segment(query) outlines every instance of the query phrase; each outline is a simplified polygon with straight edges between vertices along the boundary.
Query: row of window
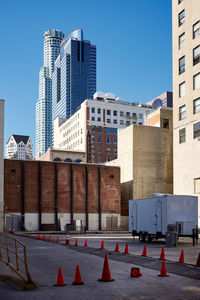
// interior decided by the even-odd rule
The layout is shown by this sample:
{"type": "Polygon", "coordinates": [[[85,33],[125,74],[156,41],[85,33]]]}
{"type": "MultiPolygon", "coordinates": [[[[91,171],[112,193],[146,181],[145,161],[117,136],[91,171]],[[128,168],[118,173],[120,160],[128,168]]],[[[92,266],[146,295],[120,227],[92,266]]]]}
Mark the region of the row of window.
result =
{"type": "MultiPolygon", "coordinates": [[[[195,114],[199,112],[200,112],[200,98],[198,98],[194,100],[193,103],[193,114],[195,114]]],[[[182,105],[184,106],[179,107],[179,120],[182,120],[186,118],[186,105],[182,105]]]]}
{"type": "MultiPolygon", "coordinates": [[[[107,134],[111,134],[111,133],[113,130],[113,134],[117,134],[117,128],[112,128],[114,129],[107,127],[106,128],[106,132],[107,134]]],[[[97,132],[101,133],[100,132],[102,131],[102,127],[98,127],[92,126],[91,129],[92,132],[96,132],[95,131],[97,127],[97,132]]]]}
{"type": "MultiPolygon", "coordinates": [[[[195,90],[199,88],[200,88],[200,73],[199,73],[193,76],[193,90],[195,90]]],[[[181,97],[185,96],[186,92],[186,85],[185,81],[179,84],[179,97],[181,97]]]]}
{"type": "MultiPolygon", "coordinates": [[[[200,33],[200,21],[197,21],[194,25],[193,23],[192,32],[192,36],[194,40],[200,33]]],[[[178,15],[178,23],[179,27],[183,24],[185,23],[185,10],[182,10],[178,15]]],[[[183,34],[179,37],[179,41],[183,40],[183,42],[185,38],[185,34],[183,34]]]]}
{"type": "MultiPolygon", "coordinates": [[[[195,139],[200,137],[200,122],[193,124],[193,138],[195,139]]],[[[181,128],[183,129],[179,130],[179,142],[180,144],[186,142],[186,128],[181,128]]]]}
{"type": "MultiPolygon", "coordinates": [[[[125,121],[123,120],[119,120],[119,124],[122,125],[128,125],[135,124],[137,123],[136,121],[132,121],[132,122],[129,120],[125,121]]],[[[95,120],[95,117],[91,117],[91,121],[95,121],[96,120],[97,122],[101,122],[102,121],[100,117],[97,117],[95,120]]],[[[113,124],[118,124],[118,120],[117,119],[113,119],[113,124]]],[[[109,124],[111,124],[111,119],[106,119],[106,122],[109,124]]],[[[142,122],[140,122],[137,124],[142,125],[142,122]]]]}
{"type": "MultiPolygon", "coordinates": [[[[107,137],[106,139],[106,143],[109,144],[111,144],[112,140],[111,137],[107,137]]],[[[102,139],[101,136],[98,136],[97,138],[97,142],[100,143],[101,143],[102,139]]],[[[117,137],[113,137],[113,144],[117,144],[117,137]]],[[[95,136],[92,136],[91,138],[92,142],[95,142],[96,139],[95,136]]]]}
{"type": "MultiPolygon", "coordinates": [[[[197,47],[193,49],[193,66],[194,66],[200,62],[200,45],[197,46],[197,47]]],[[[185,72],[185,56],[184,56],[180,58],[179,61],[179,75],[185,72]]]]}
{"type": "MultiPolygon", "coordinates": [[[[113,116],[118,116],[118,112],[119,114],[120,117],[127,116],[129,116],[130,118],[131,114],[130,112],[126,112],[120,111],[119,113],[117,110],[113,110],[113,116]]],[[[91,113],[93,113],[98,112],[96,113],[101,114],[102,109],[98,108],[95,109],[93,106],[91,109],[91,113]]],[[[109,115],[111,115],[112,110],[111,112],[111,110],[106,110],[106,114],[109,115]]],[[[132,117],[133,117],[137,118],[137,113],[132,113],[132,117]]],[[[141,120],[143,118],[143,114],[140,114],[138,115],[141,120]]]]}
{"type": "MultiPolygon", "coordinates": [[[[106,150],[107,153],[112,153],[112,148],[111,147],[107,147],[106,150]]],[[[113,148],[113,153],[116,154],[117,154],[117,148],[113,148]]],[[[99,154],[100,152],[101,154],[102,150],[99,146],[97,150],[99,154]]],[[[93,152],[97,151],[95,150],[95,146],[92,146],[92,152],[93,152]]]]}

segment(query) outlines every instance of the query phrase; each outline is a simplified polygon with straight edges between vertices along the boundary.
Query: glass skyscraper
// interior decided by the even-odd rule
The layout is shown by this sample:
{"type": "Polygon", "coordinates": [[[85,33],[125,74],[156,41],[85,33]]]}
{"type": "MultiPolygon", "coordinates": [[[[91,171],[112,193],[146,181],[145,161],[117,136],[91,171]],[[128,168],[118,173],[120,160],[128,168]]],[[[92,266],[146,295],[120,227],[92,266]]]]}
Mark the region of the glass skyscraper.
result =
{"type": "Polygon", "coordinates": [[[92,99],[93,95],[96,91],[96,46],[91,44],[89,41],[83,39],[83,33],[81,28],[73,31],[64,37],[60,46],[60,53],[55,61],[54,70],[52,77],[52,123],[58,117],[69,118],[76,110],[85,99],[92,99]]]}
{"type": "Polygon", "coordinates": [[[65,35],[60,31],[52,29],[54,30],[49,30],[45,32],[43,37],[44,39],[44,66],[40,69],[39,76],[39,97],[36,104],[36,158],[38,158],[45,154],[45,153],[52,143],[52,76],[54,69],[54,63],[60,52],[60,45],[65,35]]]}

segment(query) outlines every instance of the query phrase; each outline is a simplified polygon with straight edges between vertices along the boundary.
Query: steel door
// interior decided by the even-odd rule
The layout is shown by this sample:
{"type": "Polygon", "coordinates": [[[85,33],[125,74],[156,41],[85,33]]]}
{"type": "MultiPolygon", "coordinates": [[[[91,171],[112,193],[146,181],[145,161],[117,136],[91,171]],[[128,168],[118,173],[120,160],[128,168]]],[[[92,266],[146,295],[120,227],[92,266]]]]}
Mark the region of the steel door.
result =
{"type": "Polygon", "coordinates": [[[162,232],[162,204],[161,202],[157,202],[156,205],[156,231],[158,232],[162,232]]]}

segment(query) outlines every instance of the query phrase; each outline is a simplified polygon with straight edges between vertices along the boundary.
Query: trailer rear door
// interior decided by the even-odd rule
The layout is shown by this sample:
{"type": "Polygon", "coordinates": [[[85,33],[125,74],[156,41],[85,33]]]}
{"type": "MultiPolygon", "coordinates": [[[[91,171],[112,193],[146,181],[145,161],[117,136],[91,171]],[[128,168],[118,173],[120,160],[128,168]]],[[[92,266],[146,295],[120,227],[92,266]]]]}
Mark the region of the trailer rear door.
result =
{"type": "Polygon", "coordinates": [[[160,202],[156,202],[156,231],[158,232],[162,232],[162,203],[160,202]]]}

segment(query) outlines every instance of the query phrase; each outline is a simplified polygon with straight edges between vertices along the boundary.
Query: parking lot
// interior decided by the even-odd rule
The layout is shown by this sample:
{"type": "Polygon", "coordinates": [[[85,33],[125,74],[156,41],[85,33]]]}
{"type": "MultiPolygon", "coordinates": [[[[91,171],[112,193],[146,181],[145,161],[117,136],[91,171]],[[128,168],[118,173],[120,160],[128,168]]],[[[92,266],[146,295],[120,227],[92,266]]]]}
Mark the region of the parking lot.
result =
{"type": "MultiPolygon", "coordinates": [[[[184,240],[180,242],[177,248],[166,248],[164,241],[158,242],[153,242],[147,245],[147,253],[148,257],[142,257],[141,255],[145,244],[132,239],[131,235],[127,234],[120,234],[76,235],[70,236],[70,246],[65,245],[67,236],[64,234],[51,233],[51,242],[48,242],[49,234],[45,234],[46,241],[36,239],[38,234],[31,234],[32,238],[17,236],[27,247],[29,271],[33,280],[37,287],[34,291],[23,291],[20,287],[15,285],[8,280],[0,281],[0,294],[3,299],[67,299],[76,299],[80,298],[85,299],[155,299],[161,297],[164,299],[199,299],[200,295],[199,279],[193,278],[200,278],[200,268],[192,266],[196,263],[197,257],[200,251],[199,245],[194,247],[188,239],[184,240]],[[101,278],[105,253],[109,254],[108,255],[111,276],[116,280],[111,282],[99,282],[98,279],[101,278]],[[159,258],[162,247],[164,247],[166,259],[166,267],[169,277],[159,277],[161,265],[159,258]],[[73,286],[71,281],[74,281],[76,265],[79,264],[82,278],[84,285],[80,286],[73,286]],[[67,285],[62,287],[55,287],[59,266],[62,266],[63,276],[67,285]],[[138,278],[131,278],[130,271],[133,266],[139,268],[143,275],[138,278]],[[182,249],[184,250],[185,258],[185,264],[181,264],[177,263],[182,249]],[[120,253],[114,253],[116,242],[119,242],[119,247],[120,253]],[[127,242],[130,254],[123,254],[127,242]],[[104,243],[105,250],[100,250],[102,239],[104,243]],[[84,247],[86,237],[88,242],[88,247],[84,247]],[[74,247],[76,239],[77,237],[78,247],[74,247]],[[55,242],[59,236],[59,243],[55,242]]],[[[0,261],[0,275],[10,273],[9,269],[0,261]]],[[[41,233],[42,238],[45,236],[41,233]]],[[[15,276],[13,272],[11,275],[15,276]]]]}

